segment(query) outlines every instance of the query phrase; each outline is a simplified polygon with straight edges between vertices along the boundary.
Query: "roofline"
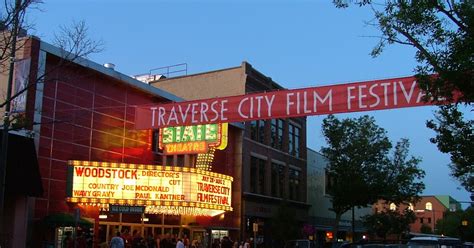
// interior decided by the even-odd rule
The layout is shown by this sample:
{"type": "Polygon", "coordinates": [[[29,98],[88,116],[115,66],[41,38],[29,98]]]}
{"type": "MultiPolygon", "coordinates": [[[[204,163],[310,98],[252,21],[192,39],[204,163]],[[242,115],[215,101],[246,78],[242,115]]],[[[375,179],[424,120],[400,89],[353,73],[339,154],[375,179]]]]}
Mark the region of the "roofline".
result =
{"type": "Polygon", "coordinates": [[[153,81],[150,82],[151,84],[159,82],[163,82],[165,81],[177,79],[191,77],[195,76],[209,74],[224,71],[236,69],[241,68],[241,66],[234,66],[236,67],[232,67],[220,69],[208,71],[191,74],[178,76],[174,77],[168,77],[153,81]]]}
{"type": "MultiPolygon", "coordinates": [[[[107,68],[97,63],[87,59],[79,57],[72,61],[69,59],[72,62],[82,66],[96,71],[123,82],[127,85],[144,92],[164,98],[171,101],[178,102],[184,101],[183,99],[170,93],[150,85],[124,74],[112,69],[107,68]]],[[[67,59],[65,55],[67,52],[60,48],[46,42],[40,40],[40,50],[47,52],[63,59],[67,59]]]]}
{"type": "MultiPolygon", "coordinates": [[[[82,66],[96,71],[123,82],[127,85],[144,92],[164,98],[171,101],[178,102],[186,101],[185,100],[175,95],[163,90],[133,78],[129,76],[112,69],[107,68],[97,63],[87,59],[81,57],[77,57],[75,61],[70,61],[82,66]]],[[[47,52],[63,59],[68,59],[63,55],[67,53],[67,52],[60,48],[46,42],[39,40],[40,44],[40,50],[47,52]]],[[[229,124],[243,130],[246,127],[241,123],[235,122],[229,124]]],[[[228,68],[223,70],[233,69],[238,67],[228,68]]]]}

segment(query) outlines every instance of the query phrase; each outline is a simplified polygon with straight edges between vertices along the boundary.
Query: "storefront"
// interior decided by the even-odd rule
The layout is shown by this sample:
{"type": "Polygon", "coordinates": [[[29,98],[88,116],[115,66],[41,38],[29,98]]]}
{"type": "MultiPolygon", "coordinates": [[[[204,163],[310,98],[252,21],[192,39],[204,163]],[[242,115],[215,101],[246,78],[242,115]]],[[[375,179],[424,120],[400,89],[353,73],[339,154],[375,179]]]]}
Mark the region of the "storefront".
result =
{"type": "MultiPolygon", "coordinates": [[[[206,243],[206,228],[198,225],[197,218],[210,218],[222,215],[232,210],[232,177],[217,173],[186,167],[158,166],[154,165],[80,161],[69,161],[67,192],[67,201],[99,213],[99,222],[98,235],[101,243],[109,241],[117,231],[132,233],[138,232],[145,238],[151,237],[155,239],[163,235],[168,234],[178,237],[187,237],[200,243],[206,243]]],[[[228,231],[221,231],[217,236],[228,235],[228,231]]],[[[211,230],[211,235],[215,236],[216,232],[211,230]]]]}
{"type": "MultiPolygon", "coordinates": [[[[25,206],[24,217],[30,224],[21,241],[29,240],[33,247],[58,247],[67,235],[85,239],[88,244],[95,247],[110,240],[116,231],[140,231],[142,236],[174,235],[200,241],[204,245],[210,244],[212,238],[220,238],[224,235],[237,237],[240,224],[240,184],[241,162],[238,158],[242,132],[240,128],[223,124],[191,126],[162,130],[135,130],[135,106],[140,105],[182,101],[178,97],[116,71],[88,60],[67,61],[62,50],[32,37],[29,46],[25,46],[25,54],[31,58],[30,79],[34,79],[41,75],[43,81],[28,89],[26,117],[36,124],[30,127],[36,149],[39,174],[37,191],[42,191],[25,206]],[[143,213],[111,211],[112,207],[135,206],[143,207],[143,213]]],[[[18,204],[11,208],[19,209],[18,204]]]]}

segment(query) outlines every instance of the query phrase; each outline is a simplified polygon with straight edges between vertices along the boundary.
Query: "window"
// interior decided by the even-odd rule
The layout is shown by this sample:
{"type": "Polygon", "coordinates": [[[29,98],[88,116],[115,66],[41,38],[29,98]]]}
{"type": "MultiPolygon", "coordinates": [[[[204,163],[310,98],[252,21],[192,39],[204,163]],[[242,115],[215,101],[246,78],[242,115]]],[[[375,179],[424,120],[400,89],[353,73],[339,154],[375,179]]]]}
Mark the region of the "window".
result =
{"type": "Polygon", "coordinates": [[[301,174],[302,173],[298,170],[289,168],[289,199],[292,200],[299,200],[299,195],[301,184],[300,178],[301,174]]]}
{"type": "Polygon", "coordinates": [[[278,169],[279,177],[279,197],[284,198],[285,196],[285,192],[286,186],[285,188],[286,183],[285,182],[285,166],[283,165],[279,165],[278,169]]]}
{"type": "Polygon", "coordinates": [[[272,119],[271,122],[271,146],[277,149],[282,149],[283,145],[283,125],[284,121],[280,119],[272,119]]]}
{"type": "Polygon", "coordinates": [[[176,166],[183,167],[185,166],[185,162],[184,155],[177,155],[177,162],[176,166]]]}
{"type": "Polygon", "coordinates": [[[324,192],[326,195],[330,195],[333,185],[335,185],[335,181],[333,177],[330,174],[328,170],[325,170],[325,187],[324,192]]]}
{"type": "Polygon", "coordinates": [[[392,203],[391,203],[389,207],[391,209],[389,210],[395,211],[396,209],[396,204],[392,203]]]}
{"type": "Polygon", "coordinates": [[[433,210],[432,207],[432,203],[431,202],[427,202],[425,205],[425,210],[431,210],[429,211],[433,210]]]}
{"type": "Polygon", "coordinates": [[[250,125],[251,127],[250,134],[251,132],[251,139],[257,141],[261,143],[264,143],[265,137],[265,121],[261,120],[254,120],[256,121],[251,121],[250,125]]]}
{"type": "Polygon", "coordinates": [[[157,130],[153,130],[152,137],[152,151],[158,153],[162,153],[162,150],[159,149],[159,131],[157,130]]]}
{"type": "Polygon", "coordinates": [[[165,164],[167,166],[174,166],[174,156],[172,155],[166,155],[168,156],[164,156],[166,157],[165,164]]]}
{"type": "Polygon", "coordinates": [[[420,223],[423,223],[423,218],[420,218],[420,223]]]}
{"type": "Polygon", "coordinates": [[[430,225],[431,222],[431,218],[428,218],[427,221],[430,225]]]}
{"type": "Polygon", "coordinates": [[[266,161],[255,157],[251,157],[251,192],[253,193],[264,194],[265,192],[265,165],[266,161]]]}
{"type": "Polygon", "coordinates": [[[273,163],[271,165],[271,195],[274,197],[278,197],[279,195],[279,190],[278,192],[279,186],[279,164],[273,163]]]}
{"type": "Polygon", "coordinates": [[[299,157],[300,155],[300,135],[301,129],[298,127],[292,124],[289,124],[289,154],[294,155],[292,156],[299,157]]]}
{"type": "Polygon", "coordinates": [[[265,180],[266,176],[265,169],[265,165],[266,161],[261,159],[258,159],[258,168],[259,172],[258,187],[258,193],[262,194],[262,195],[266,194],[265,189],[265,180]]]}
{"type": "Polygon", "coordinates": [[[250,178],[250,192],[255,193],[257,193],[257,167],[256,158],[252,157],[251,158],[250,178]]]}

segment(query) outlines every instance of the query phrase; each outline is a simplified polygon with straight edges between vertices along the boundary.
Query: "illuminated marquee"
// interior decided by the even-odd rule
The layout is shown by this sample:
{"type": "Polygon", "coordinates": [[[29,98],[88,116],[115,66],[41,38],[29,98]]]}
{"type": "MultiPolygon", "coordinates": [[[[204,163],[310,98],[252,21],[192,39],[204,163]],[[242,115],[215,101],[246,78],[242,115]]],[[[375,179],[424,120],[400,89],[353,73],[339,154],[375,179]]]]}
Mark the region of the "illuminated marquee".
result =
{"type": "Polygon", "coordinates": [[[216,215],[226,211],[232,211],[231,202],[232,183],[233,178],[226,175],[185,167],[177,167],[135,164],[80,161],[69,161],[68,174],[67,201],[79,203],[105,206],[105,204],[130,205],[139,205],[146,206],[146,212],[165,213],[190,213],[194,215],[216,215]]]}
{"type": "Polygon", "coordinates": [[[221,123],[219,124],[212,124],[189,126],[166,127],[160,129],[159,144],[160,149],[163,149],[164,154],[190,154],[207,153],[210,147],[222,150],[227,146],[227,135],[228,123],[221,123]]]}

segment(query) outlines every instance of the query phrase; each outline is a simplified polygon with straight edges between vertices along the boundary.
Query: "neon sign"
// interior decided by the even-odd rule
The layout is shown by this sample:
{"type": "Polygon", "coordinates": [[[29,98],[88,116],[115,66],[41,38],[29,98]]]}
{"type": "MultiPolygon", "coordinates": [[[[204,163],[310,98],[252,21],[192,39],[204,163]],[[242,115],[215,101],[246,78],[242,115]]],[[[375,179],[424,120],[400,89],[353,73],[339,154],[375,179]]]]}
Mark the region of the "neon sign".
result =
{"type": "Polygon", "coordinates": [[[210,146],[223,151],[227,145],[227,135],[228,123],[221,123],[219,124],[212,124],[189,126],[166,127],[160,129],[159,144],[159,148],[163,150],[164,154],[191,154],[208,153],[210,146]]]}

